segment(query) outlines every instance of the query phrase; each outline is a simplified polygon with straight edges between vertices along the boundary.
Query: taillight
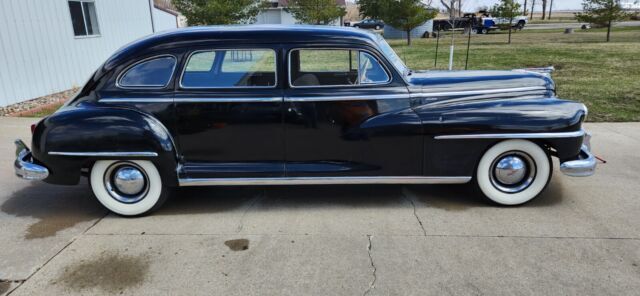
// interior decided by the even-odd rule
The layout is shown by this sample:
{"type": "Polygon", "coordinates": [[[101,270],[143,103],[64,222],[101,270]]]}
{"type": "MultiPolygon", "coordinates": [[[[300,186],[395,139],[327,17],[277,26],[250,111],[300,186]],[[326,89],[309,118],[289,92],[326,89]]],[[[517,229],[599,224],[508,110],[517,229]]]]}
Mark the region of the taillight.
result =
{"type": "Polygon", "coordinates": [[[30,127],[32,135],[34,133],[36,126],[36,124],[32,124],[30,127]]]}

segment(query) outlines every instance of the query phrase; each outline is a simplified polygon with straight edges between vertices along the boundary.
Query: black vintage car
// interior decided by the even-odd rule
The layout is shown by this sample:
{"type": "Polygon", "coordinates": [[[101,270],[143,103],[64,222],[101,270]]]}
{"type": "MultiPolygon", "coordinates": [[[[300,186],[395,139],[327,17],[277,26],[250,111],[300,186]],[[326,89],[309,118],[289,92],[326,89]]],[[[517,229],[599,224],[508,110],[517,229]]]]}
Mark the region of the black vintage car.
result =
{"type": "Polygon", "coordinates": [[[159,208],[171,188],[178,186],[304,184],[447,184],[474,182],[489,199],[502,205],[518,205],[533,199],[545,188],[552,175],[552,156],[559,158],[561,172],[573,176],[586,176],[594,173],[595,161],[589,150],[589,137],[581,127],[588,111],[583,104],[556,98],[554,82],[547,75],[525,70],[497,71],[413,71],[407,68],[382,37],[362,30],[322,26],[236,26],[232,27],[196,27],[155,34],[132,43],[119,50],[96,71],[77,95],[56,112],[33,126],[32,151],[18,139],[15,172],[22,178],[66,185],[77,184],[81,176],[86,175],[97,199],[110,210],[124,216],[139,215],[159,208]]]}
{"type": "Polygon", "coordinates": [[[349,23],[349,25],[356,28],[369,29],[379,30],[383,29],[385,25],[383,21],[371,19],[364,19],[364,20],[357,22],[349,23]]]}

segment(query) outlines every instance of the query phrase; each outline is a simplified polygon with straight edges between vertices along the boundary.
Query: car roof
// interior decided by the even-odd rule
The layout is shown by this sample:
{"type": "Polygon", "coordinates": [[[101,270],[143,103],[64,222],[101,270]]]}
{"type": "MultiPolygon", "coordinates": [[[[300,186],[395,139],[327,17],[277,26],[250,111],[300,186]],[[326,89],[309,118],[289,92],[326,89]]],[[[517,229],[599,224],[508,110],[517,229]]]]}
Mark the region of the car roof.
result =
{"type": "Polygon", "coordinates": [[[161,32],[144,37],[124,46],[114,53],[103,65],[103,70],[109,70],[128,58],[152,52],[159,47],[163,48],[193,45],[204,42],[216,41],[220,42],[249,43],[363,43],[375,46],[377,38],[376,34],[360,29],[348,27],[309,25],[234,25],[230,26],[199,26],[175,29],[161,32]]]}

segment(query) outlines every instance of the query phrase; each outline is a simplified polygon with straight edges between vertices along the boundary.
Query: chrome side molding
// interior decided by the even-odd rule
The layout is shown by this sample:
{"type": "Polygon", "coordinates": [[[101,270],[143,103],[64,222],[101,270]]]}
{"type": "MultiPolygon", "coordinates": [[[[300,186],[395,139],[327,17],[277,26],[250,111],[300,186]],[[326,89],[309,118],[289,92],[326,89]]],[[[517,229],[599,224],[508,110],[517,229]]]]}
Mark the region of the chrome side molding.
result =
{"type": "Polygon", "coordinates": [[[399,176],[379,177],[375,176],[373,177],[280,177],[258,178],[209,178],[205,179],[187,178],[183,178],[179,179],[179,186],[203,186],[226,185],[318,185],[341,184],[459,184],[468,183],[472,177],[464,176],[440,177],[406,176],[399,176]]]}
{"type": "Polygon", "coordinates": [[[568,132],[555,132],[533,133],[503,133],[481,134],[471,134],[449,135],[440,135],[433,137],[437,140],[454,139],[535,139],[558,138],[571,138],[582,137],[586,134],[584,130],[578,130],[580,131],[568,132]]]}
{"type": "Polygon", "coordinates": [[[68,156],[91,157],[156,157],[159,155],[155,152],[69,152],[53,151],[48,152],[49,155],[68,156]]]}

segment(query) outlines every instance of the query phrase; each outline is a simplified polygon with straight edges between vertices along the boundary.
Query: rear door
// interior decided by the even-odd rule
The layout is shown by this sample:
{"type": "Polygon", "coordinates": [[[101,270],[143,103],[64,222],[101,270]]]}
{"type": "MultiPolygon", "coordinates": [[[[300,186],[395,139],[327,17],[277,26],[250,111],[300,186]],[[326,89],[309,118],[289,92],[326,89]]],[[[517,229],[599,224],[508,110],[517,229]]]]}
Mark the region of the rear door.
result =
{"type": "Polygon", "coordinates": [[[179,139],[183,157],[182,177],[195,178],[243,177],[276,177],[284,175],[284,141],[282,121],[283,96],[280,82],[277,77],[281,67],[277,62],[280,49],[276,46],[258,47],[216,47],[202,48],[190,52],[184,66],[175,95],[175,101],[179,139]]]}
{"type": "Polygon", "coordinates": [[[422,172],[422,151],[423,147],[420,121],[411,109],[411,100],[406,86],[398,75],[390,70],[390,65],[384,61],[380,55],[371,49],[352,47],[332,47],[309,46],[288,49],[289,74],[285,100],[286,168],[287,176],[321,177],[326,176],[420,176],[422,172]]]}

